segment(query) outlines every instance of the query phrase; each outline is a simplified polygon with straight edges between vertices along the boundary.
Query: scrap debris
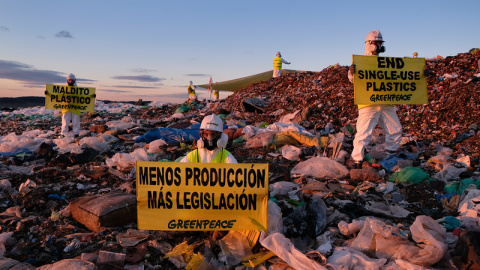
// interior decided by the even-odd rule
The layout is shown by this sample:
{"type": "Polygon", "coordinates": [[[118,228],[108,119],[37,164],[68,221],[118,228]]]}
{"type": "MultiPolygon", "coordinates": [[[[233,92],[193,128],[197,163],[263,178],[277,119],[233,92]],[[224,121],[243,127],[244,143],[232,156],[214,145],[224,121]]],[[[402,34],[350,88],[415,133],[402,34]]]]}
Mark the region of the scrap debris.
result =
{"type": "Polygon", "coordinates": [[[218,102],[193,102],[181,104],[150,103],[140,100],[135,104],[98,102],[94,112],[82,115],[82,131],[79,138],[68,137],[58,138],[61,120],[57,112],[38,107],[0,111],[0,268],[34,269],[38,267],[101,269],[300,269],[349,269],[353,267],[376,269],[413,269],[422,267],[437,269],[463,269],[474,262],[471,249],[477,252],[480,243],[475,242],[480,226],[478,202],[480,198],[480,87],[479,52],[426,59],[429,104],[395,106],[403,127],[401,149],[394,155],[385,153],[383,130],[376,130],[361,169],[348,168],[348,158],[351,152],[358,109],[353,103],[353,86],[347,79],[348,66],[333,65],[319,72],[289,73],[243,89],[218,102]],[[228,127],[225,131],[229,137],[227,148],[240,163],[269,163],[269,230],[256,235],[254,243],[248,234],[224,231],[206,232],[150,231],[138,230],[134,216],[135,174],[133,170],[135,161],[176,161],[194,147],[197,136],[195,125],[212,112],[222,117],[228,127]]]}

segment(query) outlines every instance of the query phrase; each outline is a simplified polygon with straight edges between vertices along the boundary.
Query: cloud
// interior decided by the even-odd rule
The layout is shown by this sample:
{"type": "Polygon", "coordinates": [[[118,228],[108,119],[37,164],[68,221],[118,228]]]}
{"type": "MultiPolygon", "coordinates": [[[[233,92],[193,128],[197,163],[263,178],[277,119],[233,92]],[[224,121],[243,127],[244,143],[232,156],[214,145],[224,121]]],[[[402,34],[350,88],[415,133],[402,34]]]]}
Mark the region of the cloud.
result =
{"type": "Polygon", "coordinates": [[[4,26],[0,26],[0,30],[6,32],[11,30],[7,27],[5,26],[4,26]]]}
{"type": "MultiPolygon", "coordinates": [[[[66,79],[66,74],[62,72],[55,71],[49,70],[40,70],[36,69],[29,65],[20,62],[0,60],[0,79],[5,79],[18,81],[24,83],[28,87],[34,87],[45,86],[45,84],[65,83],[66,79]]],[[[83,79],[77,79],[77,82],[92,82],[95,80],[83,79]]]]}
{"type": "Polygon", "coordinates": [[[62,38],[73,38],[73,37],[70,33],[69,31],[63,30],[61,31],[56,34],[55,33],[55,37],[62,38]]]}
{"type": "Polygon", "coordinates": [[[158,82],[166,79],[162,78],[159,78],[154,76],[144,75],[140,75],[138,76],[115,76],[111,78],[121,80],[127,80],[145,82],[158,82]]]}
{"type": "Polygon", "coordinates": [[[211,75],[205,74],[187,74],[184,76],[193,77],[208,77],[211,75]]]}
{"type": "Polygon", "coordinates": [[[43,85],[52,83],[57,82],[65,82],[65,76],[61,73],[56,71],[46,70],[38,70],[33,68],[29,65],[17,62],[11,61],[0,60],[0,79],[6,79],[18,81],[34,86],[39,85],[43,85]]]}
{"type": "Polygon", "coordinates": [[[132,72],[137,73],[146,73],[157,72],[157,70],[149,69],[139,68],[135,68],[137,69],[132,69],[132,72]]]}
{"type": "Polygon", "coordinates": [[[118,93],[129,93],[133,91],[130,91],[124,90],[108,89],[101,89],[101,92],[105,92],[118,93]]]}
{"type": "Polygon", "coordinates": [[[118,86],[114,86],[112,87],[121,88],[130,88],[145,89],[154,89],[158,87],[142,86],[126,86],[120,85],[118,86]]]}

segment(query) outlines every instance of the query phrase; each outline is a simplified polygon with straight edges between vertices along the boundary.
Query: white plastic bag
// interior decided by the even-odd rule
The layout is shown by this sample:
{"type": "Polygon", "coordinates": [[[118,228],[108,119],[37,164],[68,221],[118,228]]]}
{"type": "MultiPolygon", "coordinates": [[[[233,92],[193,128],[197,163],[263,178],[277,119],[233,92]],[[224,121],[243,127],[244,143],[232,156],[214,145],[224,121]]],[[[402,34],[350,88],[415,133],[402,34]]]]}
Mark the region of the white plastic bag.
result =
{"type": "Polygon", "coordinates": [[[316,263],[315,261],[311,260],[302,253],[295,248],[291,241],[282,234],[278,233],[274,233],[269,235],[265,237],[265,233],[262,231],[260,238],[260,243],[266,248],[272,251],[276,255],[283,260],[289,265],[295,269],[326,270],[326,268],[316,263]]]}
{"type": "Polygon", "coordinates": [[[447,250],[446,237],[446,230],[438,222],[427,216],[418,216],[410,228],[412,239],[418,244],[415,246],[400,246],[394,256],[397,258],[419,265],[430,266],[440,261],[447,250]]]}
{"type": "Polygon", "coordinates": [[[295,161],[299,159],[299,156],[301,152],[301,149],[297,147],[290,145],[285,145],[281,148],[282,154],[282,156],[287,159],[293,161],[295,161]]]}
{"type": "Polygon", "coordinates": [[[343,165],[329,158],[325,157],[315,157],[299,163],[291,170],[291,174],[294,175],[312,176],[313,177],[322,179],[323,178],[343,178],[349,174],[349,170],[343,165]]]}

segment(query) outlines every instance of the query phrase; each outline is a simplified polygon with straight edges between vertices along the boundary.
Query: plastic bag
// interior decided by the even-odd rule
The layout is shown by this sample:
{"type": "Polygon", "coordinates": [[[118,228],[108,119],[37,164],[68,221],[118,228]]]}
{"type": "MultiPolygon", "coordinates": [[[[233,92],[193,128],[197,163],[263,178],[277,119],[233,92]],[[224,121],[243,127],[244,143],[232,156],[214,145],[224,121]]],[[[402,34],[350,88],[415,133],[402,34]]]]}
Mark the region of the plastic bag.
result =
{"type": "Polygon", "coordinates": [[[387,259],[384,258],[378,259],[369,258],[368,256],[359,251],[349,247],[337,247],[334,252],[327,260],[327,265],[333,269],[382,269],[382,266],[386,263],[387,259]]]}
{"type": "Polygon", "coordinates": [[[277,232],[282,233],[283,231],[283,224],[281,212],[281,208],[274,202],[270,200],[268,202],[268,222],[267,233],[270,234],[277,232]]]}
{"type": "Polygon", "coordinates": [[[446,235],[445,229],[438,222],[427,216],[418,216],[410,228],[412,239],[418,244],[415,246],[403,246],[398,249],[396,253],[396,257],[410,262],[416,264],[426,266],[430,266],[440,261],[447,250],[447,244],[445,243],[446,235]]]}
{"type": "Polygon", "coordinates": [[[289,265],[295,269],[323,270],[326,270],[326,268],[316,263],[315,261],[311,260],[302,253],[295,248],[290,240],[283,235],[279,233],[274,233],[267,236],[262,232],[260,239],[260,243],[266,248],[272,251],[276,255],[283,260],[289,265]]]}
{"type": "Polygon", "coordinates": [[[346,236],[351,235],[361,230],[363,227],[365,223],[365,220],[361,220],[355,219],[350,223],[348,223],[344,221],[343,220],[338,223],[338,227],[341,233],[346,236]]]}
{"type": "Polygon", "coordinates": [[[240,263],[244,257],[251,256],[253,255],[249,244],[246,236],[242,232],[238,231],[229,231],[229,233],[219,241],[219,244],[225,257],[225,262],[229,265],[236,265],[240,263]]]}
{"type": "Polygon", "coordinates": [[[273,138],[276,133],[277,132],[262,132],[248,139],[245,145],[245,148],[250,148],[269,147],[272,143],[273,145],[273,138]]]}
{"type": "Polygon", "coordinates": [[[388,259],[392,257],[400,246],[413,246],[413,243],[409,242],[406,238],[402,236],[397,227],[386,224],[380,220],[372,217],[367,217],[363,227],[356,238],[352,242],[350,246],[358,250],[375,257],[388,259]]]}
{"type": "Polygon", "coordinates": [[[429,179],[429,175],[421,169],[416,167],[405,167],[400,171],[396,172],[391,175],[389,179],[392,182],[399,183],[410,183],[417,184],[425,180],[429,179]]]}
{"type": "Polygon", "coordinates": [[[196,140],[200,139],[200,130],[191,128],[189,129],[182,129],[184,130],[173,128],[156,128],[135,139],[134,143],[142,142],[149,143],[155,140],[162,139],[168,144],[178,143],[183,142],[190,143],[196,140]]]}
{"type": "Polygon", "coordinates": [[[349,170],[343,165],[337,162],[326,157],[315,157],[299,163],[291,170],[291,174],[296,175],[312,176],[313,177],[322,179],[323,178],[343,178],[349,174],[349,170]]]}
{"type": "Polygon", "coordinates": [[[298,160],[301,152],[301,149],[297,147],[290,145],[284,145],[281,149],[283,157],[289,160],[294,161],[298,160]]]}

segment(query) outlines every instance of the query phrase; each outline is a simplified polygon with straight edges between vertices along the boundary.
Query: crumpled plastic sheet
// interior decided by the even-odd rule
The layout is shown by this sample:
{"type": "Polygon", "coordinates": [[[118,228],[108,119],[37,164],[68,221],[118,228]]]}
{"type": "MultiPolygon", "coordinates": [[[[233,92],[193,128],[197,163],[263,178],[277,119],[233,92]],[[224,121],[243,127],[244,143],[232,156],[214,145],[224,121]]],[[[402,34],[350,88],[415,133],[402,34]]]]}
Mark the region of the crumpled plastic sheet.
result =
{"type": "Polygon", "coordinates": [[[298,160],[301,152],[301,149],[297,147],[290,145],[284,145],[281,149],[283,157],[289,160],[294,161],[298,160]]]}
{"type": "Polygon", "coordinates": [[[299,163],[291,170],[291,175],[297,175],[310,176],[321,179],[326,178],[343,178],[349,174],[349,170],[343,165],[329,158],[325,157],[315,157],[299,163]]]}
{"type": "Polygon", "coordinates": [[[365,224],[365,220],[355,219],[350,223],[347,223],[347,222],[343,220],[338,223],[338,227],[340,231],[341,234],[348,236],[358,232],[363,228],[365,224]]]}
{"type": "Polygon", "coordinates": [[[127,153],[116,153],[112,158],[106,159],[106,165],[111,168],[115,166],[120,170],[129,169],[135,166],[135,162],[138,161],[150,161],[154,160],[154,157],[149,156],[144,148],[138,148],[133,151],[135,152],[127,153]]]}
{"type": "Polygon", "coordinates": [[[12,236],[13,234],[13,232],[7,232],[0,234],[0,256],[1,258],[4,254],[6,250],[5,245],[12,236]]]}
{"type": "Polygon", "coordinates": [[[438,222],[427,216],[418,216],[410,228],[410,232],[415,243],[411,242],[400,232],[399,228],[394,225],[387,225],[382,221],[371,217],[367,217],[364,226],[355,239],[351,243],[351,247],[377,258],[394,259],[401,259],[417,265],[430,266],[440,261],[447,250],[447,244],[445,243],[446,235],[445,229],[438,222]]]}
{"type": "Polygon", "coordinates": [[[250,246],[246,237],[242,232],[238,231],[230,231],[226,236],[219,240],[219,244],[222,250],[224,256],[225,262],[229,265],[236,265],[242,262],[242,258],[247,257],[253,255],[250,246]]]}
{"type": "Polygon", "coordinates": [[[381,166],[387,170],[387,171],[392,172],[394,167],[396,166],[399,160],[404,160],[401,158],[399,158],[392,155],[392,156],[387,157],[387,158],[382,160],[379,162],[381,166]]]}
{"type": "Polygon", "coordinates": [[[429,177],[428,173],[417,167],[406,167],[401,170],[392,174],[389,179],[389,180],[394,182],[397,183],[413,183],[415,184],[420,183],[425,180],[429,179],[429,177]]]}
{"type": "Polygon", "coordinates": [[[168,144],[179,143],[183,142],[184,143],[191,143],[195,140],[200,139],[200,130],[198,125],[198,129],[187,129],[165,128],[157,128],[149,131],[143,135],[136,138],[134,142],[136,143],[141,142],[149,143],[155,140],[162,139],[168,144]]]}
{"type": "Polygon", "coordinates": [[[284,195],[289,193],[292,191],[296,191],[300,189],[300,187],[298,184],[286,181],[280,181],[269,185],[269,189],[271,197],[272,196],[276,196],[274,195],[280,194],[284,195]]]}
{"type": "Polygon", "coordinates": [[[277,122],[267,126],[266,129],[269,131],[275,131],[282,132],[291,130],[294,131],[310,136],[315,136],[315,135],[309,132],[303,127],[297,123],[285,123],[277,122]]]}
{"type": "Polygon", "coordinates": [[[102,153],[109,150],[111,148],[110,147],[109,143],[100,138],[100,139],[96,137],[83,137],[79,142],[80,145],[84,145],[85,144],[94,149],[102,153]]]}
{"type": "Polygon", "coordinates": [[[158,139],[149,143],[149,147],[147,152],[150,153],[161,153],[160,146],[167,145],[169,145],[162,139],[158,139]]]}
{"type": "Polygon", "coordinates": [[[121,120],[107,121],[106,124],[109,128],[109,129],[120,130],[127,130],[133,127],[139,125],[136,123],[132,121],[134,120],[130,117],[126,116],[127,117],[123,117],[121,120]]]}
{"type": "Polygon", "coordinates": [[[376,259],[370,258],[366,255],[359,251],[349,247],[337,247],[334,252],[327,260],[327,267],[340,270],[347,269],[382,269],[388,259],[384,259],[386,258],[376,259]]]}
{"type": "Polygon", "coordinates": [[[323,270],[327,270],[328,269],[318,264],[314,261],[310,259],[302,253],[295,248],[292,242],[281,233],[272,233],[267,236],[262,231],[259,242],[266,248],[272,251],[275,255],[284,260],[287,264],[295,269],[323,270]]]}
{"type": "Polygon", "coordinates": [[[459,204],[458,213],[459,211],[459,216],[465,216],[475,218],[477,218],[478,214],[480,211],[480,204],[476,203],[480,200],[480,190],[476,189],[472,189],[468,191],[468,192],[463,198],[459,204]]]}
{"type": "Polygon", "coordinates": [[[442,171],[439,172],[431,177],[446,183],[449,181],[454,180],[458,180],[461,173],[467,170],[467,168],[465,167],[457,167],[451,164],[447,164],[442,171]]]}
{"type": "Polygon", "coordinates": [[[404,218],[408,216],[411,212],[397,205],[387,205],[386,203],[382,202],[369,201],[365,206],[365,209],[372,212],[385,215],[385,216],[397,218],[404,218]]]}
{"type": "Polygon", "coordinates": [[[17,135],[14,133],[10,133],[4,137],[0,137],[0,153],[9,152],[15,152],[19,148],[25,148],[31,151],[35,151],[45,139],[37,137],[45,132],[38,130],[33,130],[31,131],[26,131],[21,134],[23,135],[17,135]]]}
{"type": "Polygon", "coordinates": [[[22,153],[30,154],[34,153],[27,148],[18,148],[13,151],[9,152],[0,152],[0,157],[4,157],[13,156],[22,153]]]}
{"type": "Polygon", "coordinates": [[[268,204],[268,212],[267,233],[270,234],[277,232],[279,233],[283,233],[283,222],[282,218],[281,209],[276,203],[269,199],[268,204]]]}

